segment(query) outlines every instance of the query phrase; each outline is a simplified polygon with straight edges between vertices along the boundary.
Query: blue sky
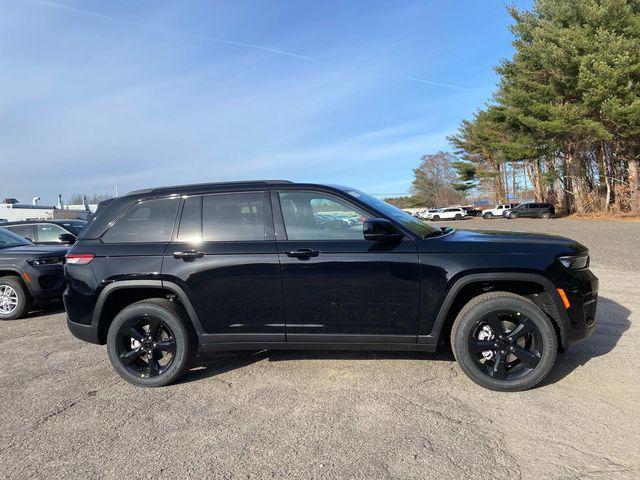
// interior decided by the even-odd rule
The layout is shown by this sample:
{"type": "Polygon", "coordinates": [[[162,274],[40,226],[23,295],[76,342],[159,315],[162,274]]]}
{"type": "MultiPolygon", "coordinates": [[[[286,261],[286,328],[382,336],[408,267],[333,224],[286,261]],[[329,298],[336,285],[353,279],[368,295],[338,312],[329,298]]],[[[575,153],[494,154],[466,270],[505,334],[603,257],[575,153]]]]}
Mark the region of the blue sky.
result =
{"type": "MultiPolygon", "coordinates": [[[[140,0],[132,1],[66,0],[0,0],[0,196],[28,201],[37,193],[45,203],[53,203],[56,194],[114,192],[117,183],[120,193],[136,188],[181,183],[268,178],[347,184],[372,193],[399,194],[407,191],[421,155],[449,148],[445,137],[489,98],[497,80],[491,67],[512,54],[509,20],[502,1],[296,1],[140,0]]],[[[515,5],[531,6],[529,0],[515,5]]]]}

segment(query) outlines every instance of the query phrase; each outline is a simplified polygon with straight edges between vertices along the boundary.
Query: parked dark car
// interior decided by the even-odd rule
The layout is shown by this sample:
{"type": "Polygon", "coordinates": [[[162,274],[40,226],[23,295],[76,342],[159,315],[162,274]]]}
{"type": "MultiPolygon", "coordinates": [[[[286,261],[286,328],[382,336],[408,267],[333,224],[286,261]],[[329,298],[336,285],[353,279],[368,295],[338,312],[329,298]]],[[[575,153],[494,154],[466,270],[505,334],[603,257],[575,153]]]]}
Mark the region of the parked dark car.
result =
{"type": "Polygon", "coordinates": [[[169,187],[141,190],[104,202],[68,253],[65,270],[68,286],[64,296],[69,328],[78,339],[105,345],[111,362],[118,374],[133,384],[152,387],[170,384],[181,376],[197,351],[256,349],[369,349],[433,351],[449,340],[460,366],[472,380],[487,388],[507,391],[527,389],[539,383],[551,370],[558,351],[589,336],[594,328],[598,280],[589,270],[588,248],[568,238],[534,234],[465,231],[431,226],[382,201],[357,190],[343,187],[273,181],[259,181],[169,187]],[[339,229],[318,220],[318,211],[360,220],[355,224],[339,229]]]}
{"type": "Polygon", "coordinates": [[[553,205],[548,203],[538,203],[530,202],[528,203],[524,203],[503,213],[503,215],[510,219],[521,218],[540,218],[547,219],[555,214],[555,209],[553,205]]]}
{"type": "Polygon", "coordinates": [[[2,228],[9,230],[22,237],[27,239],[36,244],[47,245],[58,245],[62,244],[69,245],[75,243],[77,237],[87,223],[85,220],[28,220],[26,221],[19,221],[9,222],[2,224],[2,228]]]}
{"type": "Polygon", "coordinates": [[[60,300],[65,287],[63,268],[64,256],[67,251],[67,247],[39,246],[3,228],[0,228],[0,320],[18,319],[28,313],[33,304],[46,304],[55,299],[60,300]]]}
{"type": "Polygon", "coordinates": [[[462,207],[465,211],[467,215],[473,217],[477,217],[482,216],[482,210],[472,207],[462,207]]]}

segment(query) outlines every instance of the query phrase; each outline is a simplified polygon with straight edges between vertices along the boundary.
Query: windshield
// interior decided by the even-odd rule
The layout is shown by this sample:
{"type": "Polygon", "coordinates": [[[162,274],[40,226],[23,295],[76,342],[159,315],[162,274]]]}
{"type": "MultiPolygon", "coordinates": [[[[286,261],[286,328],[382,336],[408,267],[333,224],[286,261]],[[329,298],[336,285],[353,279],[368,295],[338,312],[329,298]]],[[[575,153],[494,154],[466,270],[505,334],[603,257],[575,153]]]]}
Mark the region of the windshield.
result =
{"type": "Polygon", "coordinates": [[[30,244],[30,242],[24,238],[17,235],[5,229],[0,228],[0,249],[30,244]]]}
{"type": "Polygon", "coordinates": [[[372,207],[386,216],[390,218],[421,237],[424,238],[438,231],[436,228],[426,224],[400,209],[375,197],[369,195],[363,192],[355,190],[347,190],[348,194],[357,199],[372,207]]]}
{"type": "Polygon", "coordinates": [[[77,221],[71,221],[62,223],[62,224],[65,228],[76,236],[78,236],[81,231],[85,226],[88,222],[79,220],[77,221]]]}

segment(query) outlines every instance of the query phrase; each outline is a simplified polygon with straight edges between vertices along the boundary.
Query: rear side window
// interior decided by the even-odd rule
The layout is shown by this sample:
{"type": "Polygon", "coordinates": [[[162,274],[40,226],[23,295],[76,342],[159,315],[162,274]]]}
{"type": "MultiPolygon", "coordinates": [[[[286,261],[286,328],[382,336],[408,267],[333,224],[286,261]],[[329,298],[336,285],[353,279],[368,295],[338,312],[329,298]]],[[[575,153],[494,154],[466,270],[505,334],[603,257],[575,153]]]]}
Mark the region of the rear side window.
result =
{"type": "Polygon", "coordinates": [[[202,214],[202,241],[246,241],[265,240],[265,205],[264,200],[265,196],[263,192],[250,193],[240,193],[209,195],[203,197],[202,214]]]}
{"type": "Polygon", "coordinates": [[[144,201],[128,209],[102,237],[102,241],[108,243],[131,243],[154,242],[170,242],[179,199],[177,198],[144,201]]]}
{"type": "Polygon", "coordinates": [[[11,231],[16,234],[24,238],[31,240],[35,239],[33,231],[33,225],[15,225],[6,227],[6,229],[11,231]]]}

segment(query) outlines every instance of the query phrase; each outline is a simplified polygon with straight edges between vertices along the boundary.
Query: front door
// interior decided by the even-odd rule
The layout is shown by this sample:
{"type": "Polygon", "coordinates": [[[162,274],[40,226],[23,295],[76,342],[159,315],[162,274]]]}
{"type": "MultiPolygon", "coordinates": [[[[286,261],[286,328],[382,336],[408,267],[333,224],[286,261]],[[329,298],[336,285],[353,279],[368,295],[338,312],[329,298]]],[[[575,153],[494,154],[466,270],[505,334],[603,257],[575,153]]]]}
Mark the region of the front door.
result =
{"type": "Polygon", "coordinates": [[[272,193],[278,250],[282,271],[287,337],[287,341],[364,342],[416,342],[419,311],[419,271],[417,249],[413,240],[408,237],[392,245],[364,240],[362,230],[364,220],[373,215],[357,207],[346,199],[327,192],[315,191],[288,190],[272,193]]]}
{"type": "Polygon", "coordinates": [[[197,313],[205,334],[204,340],[210,342],[283,342],[285,338],[281,276],[274,236],[269,198],[266,192],[240,192],[193,196],[184,199],[179,224],[173,240],[167,247],[162,268],[163,278],[169,281],[174,280],[184,289],[197,313]]]}

